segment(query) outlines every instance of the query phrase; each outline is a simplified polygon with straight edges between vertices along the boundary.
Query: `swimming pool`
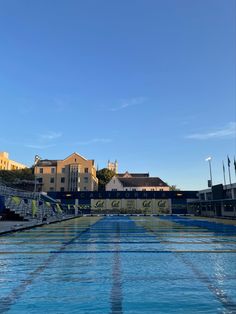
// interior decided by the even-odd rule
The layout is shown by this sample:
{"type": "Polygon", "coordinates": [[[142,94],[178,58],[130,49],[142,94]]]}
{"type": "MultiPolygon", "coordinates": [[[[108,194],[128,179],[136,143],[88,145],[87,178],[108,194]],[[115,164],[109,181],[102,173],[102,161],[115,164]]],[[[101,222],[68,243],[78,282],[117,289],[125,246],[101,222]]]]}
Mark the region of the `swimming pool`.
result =
{"type": "Polygon", "coordinates": [[[109,217],[83,217],[63,222],[14,233],[0,237],[0,313],[94,313],[98,314],[149,313],[236,313],[236,226],[175,216],[155,217],[111,216],[109,217]]]}

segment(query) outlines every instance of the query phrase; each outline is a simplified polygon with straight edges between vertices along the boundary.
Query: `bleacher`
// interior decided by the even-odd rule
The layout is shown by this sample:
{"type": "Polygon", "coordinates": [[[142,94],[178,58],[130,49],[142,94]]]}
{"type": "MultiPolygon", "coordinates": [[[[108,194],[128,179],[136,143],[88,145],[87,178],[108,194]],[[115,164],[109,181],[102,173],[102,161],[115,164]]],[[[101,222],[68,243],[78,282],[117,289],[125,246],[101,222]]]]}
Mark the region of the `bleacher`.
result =
{"type": "Polygon", "coordinates": [[[1,183],[0,184],[0,219],[3,220],[31,221],[33,220],[44,222],[54,218],[59,220],[75,214],[76,210],[75,205],[64,205],[43,193],[35,192],[28,192],[15,189],[9,187],[1,183]]]}

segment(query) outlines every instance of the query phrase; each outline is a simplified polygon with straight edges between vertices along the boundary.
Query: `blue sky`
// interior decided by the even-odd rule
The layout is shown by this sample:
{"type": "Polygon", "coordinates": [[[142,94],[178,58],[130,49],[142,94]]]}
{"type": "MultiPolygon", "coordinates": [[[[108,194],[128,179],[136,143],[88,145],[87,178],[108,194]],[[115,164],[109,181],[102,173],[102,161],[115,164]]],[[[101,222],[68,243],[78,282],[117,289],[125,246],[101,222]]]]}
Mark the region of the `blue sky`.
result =
{"type": "Polygon", "coordinates": [[[205,157],[212,156],[213,183],[221,183],[223,179],[222,170],[222,161],[228,154],[232,160],[235,154],[236,102],[235,88],[236,84],[235,45],[235,0],[121,0],[117,1],[103,0],[36,1],[1,0],[0,5],[0,140],[0,151],[8,151],[12,159],[31,165],[37,153],[43,158],[62,159],[76,151],[89,159],[94,159],[100,168],[105,167],[108,159],[119,161],[119,171],[147,172],[183,189],[197,189],[206,187],[209,171],[205,157]]]}

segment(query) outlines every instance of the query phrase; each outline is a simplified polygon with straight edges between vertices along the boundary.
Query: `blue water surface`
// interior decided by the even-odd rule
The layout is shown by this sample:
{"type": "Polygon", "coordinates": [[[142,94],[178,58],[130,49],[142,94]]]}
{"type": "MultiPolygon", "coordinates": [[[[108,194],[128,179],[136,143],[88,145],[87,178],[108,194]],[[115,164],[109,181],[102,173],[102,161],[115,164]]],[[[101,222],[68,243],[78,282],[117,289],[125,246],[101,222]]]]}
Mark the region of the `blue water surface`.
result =
{"type": "Polygon", "coordinates": [[[105,217],[82,217],[68,221],[36,228],[0,237],[0,313],[84,313],[108,314],[139,313],[236,313],[236,227],[212,222],[181,217],[136,217],[109,216],[105,217]]]}

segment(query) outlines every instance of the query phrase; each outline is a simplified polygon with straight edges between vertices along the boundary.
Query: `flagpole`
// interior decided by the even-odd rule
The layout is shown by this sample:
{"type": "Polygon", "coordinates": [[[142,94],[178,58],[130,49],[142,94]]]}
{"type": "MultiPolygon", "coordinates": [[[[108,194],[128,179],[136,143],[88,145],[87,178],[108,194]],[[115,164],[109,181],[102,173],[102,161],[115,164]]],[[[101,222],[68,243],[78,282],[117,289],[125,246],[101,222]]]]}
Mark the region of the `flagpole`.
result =
{"type": "Polygon", "coordinates": [[[235,176],[236,178],[236,160],[234,156],[234,164],[235,176]]]}
{"type": "Polygon", "coordinates": [[[228,162],[228,166],[229,180],[231,186],[232,184],[231,179],[230,166],[230,160],[228,156],[227,155],[228,162]]]}
{"type": "Polygon", "coordinates": [[[223,169],[224,183],[225,187],[226,185],[226,180],[225,173],[225,169],[224,162],[222,160],[223,165],[223,169]]]}
{"type": "Polygon", "coordinates": [[[211,188],[213,184],[212,179],[212,173],[211,164],[211,160],[209,160],[209,166],[210,172],[211,184],[211,188]]]}
{"type": "Polygon", "coordinates": [[[230,190],[231,198],[233,198],[232,184],[231,179],[230,166],[230,162],[231,162],[228,156],[227,155],[228,163],[228,168],[229,176],[230,186],[230,190]]]}

